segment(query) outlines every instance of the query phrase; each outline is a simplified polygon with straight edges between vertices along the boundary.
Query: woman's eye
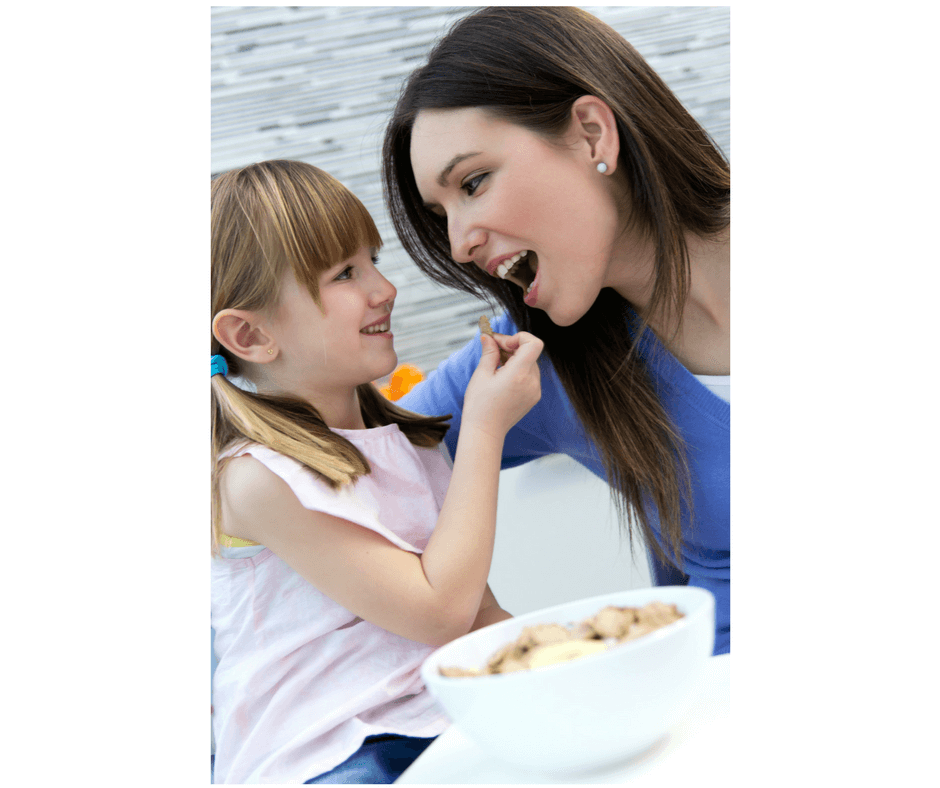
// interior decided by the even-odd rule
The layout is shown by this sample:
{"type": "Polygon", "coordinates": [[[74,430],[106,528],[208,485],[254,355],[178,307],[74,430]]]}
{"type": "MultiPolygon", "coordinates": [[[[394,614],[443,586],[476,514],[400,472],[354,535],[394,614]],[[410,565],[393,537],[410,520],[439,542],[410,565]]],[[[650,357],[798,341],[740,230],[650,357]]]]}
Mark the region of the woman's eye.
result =
{"type": "Polygon", "coordinates": [[[475,176],[464,182],[461,187],[469,196],[472,196],[478,188],[482,181],[489,173],[482,173],[475,176]]]}

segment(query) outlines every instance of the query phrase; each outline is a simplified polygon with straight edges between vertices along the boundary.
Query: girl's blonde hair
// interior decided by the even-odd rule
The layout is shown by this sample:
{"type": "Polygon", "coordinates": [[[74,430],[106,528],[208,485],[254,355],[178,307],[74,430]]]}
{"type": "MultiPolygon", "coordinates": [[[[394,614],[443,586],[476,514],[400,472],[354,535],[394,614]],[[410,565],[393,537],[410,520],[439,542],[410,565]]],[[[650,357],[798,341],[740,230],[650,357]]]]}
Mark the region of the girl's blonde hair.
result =
{"type": "MultiPolygon", "coordinates": [[[[327,172],[306,163],[294,161],[265,161],[224,173],[211,181],[211,319],[225,308],[266,312],[277,306],[280,283],[287,272],[308,289],[317,305],[321,305],[318,283],[321,273],[354,255],[362,247],[378,249],[382,241],[370,214],[355,196],[327,172]]],[[[225,462],[220,455],[240,443],[256,442],[297,460],[335,489],[371,471],[367,460],[353,444],[330,430],[314,407],[302,400],[251,393],[239,388],[221,374],[211,378],[212,414],[212,550],[216,552],[221,534],[220,478],[225,462]]],[[[367,428],[397,423],[413,445],[435,447],[446,433],[448,416],[426,418],[409,413],[382,397],[373,384],[367,382],[356,389],[367,428]]],[[[231,376],[240,374],[239,359],[211,336],[211,353],[224,356],[231,376]]]]}

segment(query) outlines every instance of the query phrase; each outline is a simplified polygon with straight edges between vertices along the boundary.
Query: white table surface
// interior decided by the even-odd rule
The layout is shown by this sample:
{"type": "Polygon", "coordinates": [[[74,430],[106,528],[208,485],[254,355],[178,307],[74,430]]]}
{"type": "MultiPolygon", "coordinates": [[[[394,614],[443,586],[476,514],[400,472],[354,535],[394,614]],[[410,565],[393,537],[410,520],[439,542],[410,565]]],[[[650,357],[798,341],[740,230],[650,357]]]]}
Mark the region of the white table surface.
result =
{"type": "Polygon", "coordinates": [[[648,751],[626,762],[604,770],[586,773],[556,775],[523,771],[517,767],[502,763],[489,756],[451,725],[397,780],[396,784],[623,784],[645,788],[656,786],[672,788],[701,778],[703,765],[722,761],[730,749],[730,654],[710,658],[695,701],[683,719],[648,751]]]}

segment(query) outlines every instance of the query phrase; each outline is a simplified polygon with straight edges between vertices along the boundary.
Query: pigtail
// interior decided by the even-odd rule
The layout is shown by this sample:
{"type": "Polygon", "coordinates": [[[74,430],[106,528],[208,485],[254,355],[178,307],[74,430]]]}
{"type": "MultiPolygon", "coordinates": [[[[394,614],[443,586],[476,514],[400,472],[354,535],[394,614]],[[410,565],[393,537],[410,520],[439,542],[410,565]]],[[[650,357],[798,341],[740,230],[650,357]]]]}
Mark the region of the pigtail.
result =
{"type": "Polygon", "coordinates": [[[255,394],[240,389],[222,375],[214,375],[212,379],[212,545],[215,552],[221,532],[221,515],[219,483],[225,463],[222,455],[226,449],[237,448],[239,443],[253,442],[270,448],[296,460],[309,469],[333,489],[354,481],[371,470],[367,460],[353,444],[328,428],[315,408],[300,400],[255,394]]]}
{"type": "Polygon", "coordinates": [[[413,445],[426,448],[434,448],[443,440],[449,428],[450,414],[432,417],[421,416],[401,408],[383,396],[372,383],[359,386],[357,390],[361,410],[366,426],[372,428],[395,423],[413,445]]]}
{"type": "MultiPolygon", "coordinates": [[[[226,450],[237,449],[240,443],[258,443],[294,459],[309,469],[334,490],[372,471],[368,461],[358,448],[345,438],[330,430],[314,407],[300,400],[256,394],[242,390],[222,375],[211,377],[212,397],[212,471],[211,484],[212,552],[216,553],[222,536],[220,482],[226,459],[222,457],[226,450]]],[[[372,383],[359,386],[357,390],[365,424],[370,428],[395,423],[413,445],[429,448],[437,446],[446,434],[450,416],[426,417],[411,413],[395,405],[380,394],[372,383]]]]}

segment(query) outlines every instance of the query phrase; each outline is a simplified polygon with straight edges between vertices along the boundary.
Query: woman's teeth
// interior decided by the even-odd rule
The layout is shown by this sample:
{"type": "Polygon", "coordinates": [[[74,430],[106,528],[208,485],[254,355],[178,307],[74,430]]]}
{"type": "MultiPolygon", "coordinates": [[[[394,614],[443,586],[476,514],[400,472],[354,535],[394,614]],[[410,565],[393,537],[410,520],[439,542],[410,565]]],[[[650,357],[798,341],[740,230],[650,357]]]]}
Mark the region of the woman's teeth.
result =
{"type": "Polygon", "coordinates": [[[388,332],[390,328],[390,321],[386,321],[382,323],[377,325],[371,326],[361,330],[361,333],[368,334],[374,334],[388,332]]]}
{"type": "Polygon", "coordinates": [[[510,274],[517,263],[528,255],[528,251],[525,250],[506,260],[496,268],[496,273],[500,278],[505,279],[510,274]]]}
{"type": "Polygon", "coordinates": [[[501,279],[510,278],[523,289],[526,295],[532,291],[536,275],[537,260],[530,258],[531,250],[523,250],[497,266],[494,273],[501,279]]]}

